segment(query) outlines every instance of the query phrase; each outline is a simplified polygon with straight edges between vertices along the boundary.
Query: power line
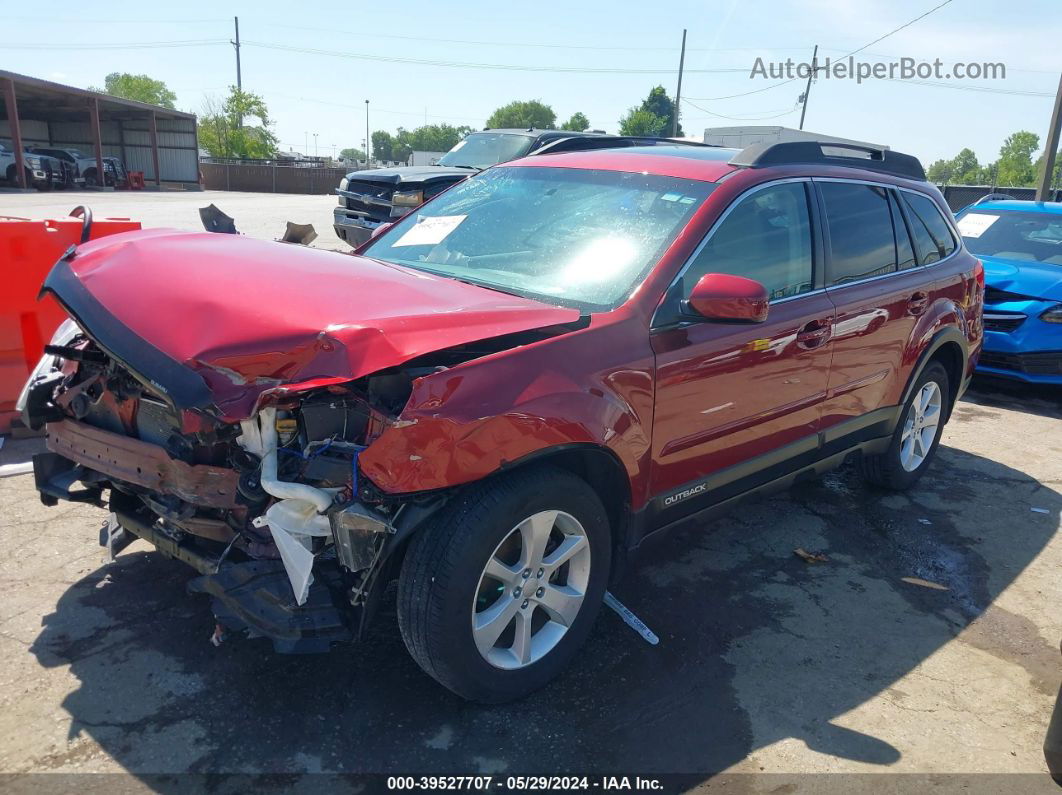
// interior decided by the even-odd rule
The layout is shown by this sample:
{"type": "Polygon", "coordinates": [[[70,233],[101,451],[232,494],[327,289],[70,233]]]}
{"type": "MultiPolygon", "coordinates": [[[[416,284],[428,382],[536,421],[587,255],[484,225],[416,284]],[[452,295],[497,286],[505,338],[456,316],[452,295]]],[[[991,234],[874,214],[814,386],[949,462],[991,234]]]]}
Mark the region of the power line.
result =
{"type": "MultiPolygon", "coordinates": [[[[673,52],[675,46],[612,46],[503,41],[493,40],[471,40],[373,33],[369,37],[362,31],[352,31],[310,26],[291,25],[274,22],[261,22],[260,25],[282,27],[287,30],[304,30],[314,32],[324,32],[370,39],[389,39],[480,46],[539,48],[565,50],[619,51],[624,52],[636,51],[673,52]]],[[[743,48],[688,48],[688,52],[731,52],[800,50],[805,48],[797,47],[745,47],[743,48]]]]}
{"type": "MultiPolygon", "coordinates": [[[[399,56],[386,56],[302,47],[297,46],[245,40],[243,45],[275,50],[390,63],[400,63],[458,68],[489,69],[493,70],[568,73],[639,74],[673,75],[677,73],[676,68],[652,69],[637,69],[618,67],[578,67],[480,63],[408,58],[399,56]]],[[[748,71],[746,67],[729,67],[709,69],[686,69],[686,73],[744,73],[748,71]]]]}
{"type": "Polygon", "coordinates": [[[864,50],[923,19],[943,7],[954,1],[952,0],[944,0],[942,2],[920,15],[863,46],[846,54],[843,58],[849,57],[864,50]]]}
{"type": "Polygon", "coordinates": [[[797,106],[795,105],[784,110],[779,109],[761,112],[773,115],[761,115],[744,117],[732,116],[716,113],[698,105],[684,98],[683,102],[709,115],[707,116],[726,119],[734,121],[761,121],[775,119],[791,114],[796,111],[797,106]]]}
{"type": "Polygon", "coordinates": [[[120,50],[209,46],[228,43],[226,39],[203,39],[199,40],[184,40],[145,42],[98,43],[92,44],[65,44],[39,43],[5,44],[5,49],[38,50],[120,50]]]}
{"type": "MultiPolygon", "coordinates": [[[[867,44],[842,56],[841,60],[862,51],[871,46],[906,28],[952,2],[954,0],[945,0],[937,5],[915,18],[879,37],[867,44]]],[[[693,98],[703,101],[714,101],[751,95],[792,83],[801,78],[795,77],[766,87],[724,97],[704,98],[693,98]]]]}

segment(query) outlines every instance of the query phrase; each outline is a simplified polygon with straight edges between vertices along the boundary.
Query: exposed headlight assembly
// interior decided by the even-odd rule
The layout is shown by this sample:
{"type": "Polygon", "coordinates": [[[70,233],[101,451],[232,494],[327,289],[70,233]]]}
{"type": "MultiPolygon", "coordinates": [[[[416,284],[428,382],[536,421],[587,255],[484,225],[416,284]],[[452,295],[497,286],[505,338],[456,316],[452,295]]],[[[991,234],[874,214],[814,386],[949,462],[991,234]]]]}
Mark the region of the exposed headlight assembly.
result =
{"type": "MultiPolygon", "coordinates": [[[[20,415],[25,408],[31,386],[43,377],[48,375],[59,366],[60,359],[52,354],[45,354],[41,358],[34,369],[30,374],[16,401],[16,410],[20,415]]],[[[57,329],[50,341],[51,345],[68,345],[81,331],[75,322],[68,318],[57,329]]]]}
{"type": "Polygon", "coordinates": [[[339,186],[339,190],[347,190],[349,185],[349,179],[345,177],[340,180],[339,186]]]}
{"type": "Polygon", "coordinates": [[[1051,323],[1062,324],[1062,304],[1060,304],[1048,309],[1039,315],[1039,318],[1046,323],[1051,323]]]}

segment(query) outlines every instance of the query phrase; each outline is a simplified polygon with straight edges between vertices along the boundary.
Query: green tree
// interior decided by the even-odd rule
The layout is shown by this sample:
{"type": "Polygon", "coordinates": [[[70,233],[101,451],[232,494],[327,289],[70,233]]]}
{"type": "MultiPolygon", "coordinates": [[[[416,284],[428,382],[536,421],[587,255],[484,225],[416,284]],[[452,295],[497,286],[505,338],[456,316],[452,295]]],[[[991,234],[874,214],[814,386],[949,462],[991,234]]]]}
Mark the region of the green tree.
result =
{"type": "Polygon", "coordinates": [[[982,185],[995,186],[999,184],[998,179],[998,163],[990,163],[984,165],[979,172],[978,178],[975,180],[976,184],[982,185]]]}
{"type": "Polygon", "coordinates": [[[365,152],[357,148],[345,148],[339,151],[339,155],[342,159],[356,161],[365,159],[365,152]]]}
{"type": "Polygon", "coordinates": [[[446,124],[426,124],[422,127],[418,127],[411,132],[399,128],[398,135],[398,141],[420,152],[448,152],[456,146],[458,142],[472,131],[472,127],[461,126],[457,127],[446,124]]]}
{"type": "Polygon", "coordinates": [[[938,159],[931,164],[926,171],[928,181],[937,184],[948,184],[953,182],[953,160],[938,159]]]}
{"type": "MultiPolygon", "coordinates": [[[[669,136],[675,109],[675,105],[662,86],[656,86],[650,92],[646,99],[637,108],[632,108],[624,118],[620,120],[621,128],[620,132],[624,135],[640,135],[669,136]],[[664,121],[660,124],[650,123],[650,116],[636,115],[639,111],[650,114],[664,121]],[[626,122],[627,128],[632,130],[655,129],[657,132],[628,132],[623,129],[626,122]]],[[[680,123],[677,128],[677,135],[682,137],[683,131],[680,123]]]]}
{"type": "Polygon", "coordinates": [[[957,184],[977,184],[982,170],[975,154],[970,148],[963,148],[951,162],[952,170],[952,176],[951,181],[957,184]]]}
{"type": "Polygon", "coordinates": [[[171,109],[175,109],[176,94],[168,89],[165,83],[143,74],[117,73],[108,74],[105,78],[105,85],[102,89],[94,87],[89,90],[171,109]]]}
{"type": "Polygon", "coordinates": [[[998,169],[998,184],[1003,186],[1022,187],[1035,185],[1036,170],[1031,157],[1039,146],[1039,136],[1031,132],[1022,130],[1015,133],[1006,138],[1000,151],[1000,157],[996,164],[998,169]]]}
{"type": "Polygon", "coordinates": [[[588,129],[590,125],[588,118],[581,112],[577,112],[572,115],[568,121],[561,125],[561,129],[580,132],[588,129]]]}
{"type": "Polygon", "coordinates": [[[382,130],[378,130],[373,132],[371,136],[372,144],[372,154],[376,160],[383,160],[387,161],[397,159],[394,156],[394,140],[390,133],[382,130]]]}
{"type": "Polygon", "coordinates": [[[667,119],[652,112],[641,108],[631,108],[626,115],[619,122],[619,131],[621,135],[657,137],[664,135],[668,123],[667,119]]]}
{"type": "Polygon", "coordinates": [[[216,157],[263,159],[275,157],[277,152],[277,138],[270,129],[271,124],[266,104],[261,97],[253,93],[241,91],[234,86],[230,86],[230,93],[223,102],[211,97],[205,102],[203,111],[199,118],[198,131],[200,146],[216,157]],[[249,120],[257,120],[258,124],[248,124],[249,120]]]}
{"type": "Polygon", "coordinates": [[[495,110],[488,120],[486,126],[493,129],[502,128],[522,128],[555,129],[556,115],[552,108],[538,100],[527,101],[514,101],[495,110]]]}
{"type": "MultiPolygon", "coordinates": [[[[1052,179],[1050,183],[1050,187],[1062,187],[1062,149],[1056,155],[1052,179]]],[[[1038,185],[1044,168],[1044,163],[1046,155],[1046,150],[1037,160],[1035,166],[1036,180],[1038,185]]]]}

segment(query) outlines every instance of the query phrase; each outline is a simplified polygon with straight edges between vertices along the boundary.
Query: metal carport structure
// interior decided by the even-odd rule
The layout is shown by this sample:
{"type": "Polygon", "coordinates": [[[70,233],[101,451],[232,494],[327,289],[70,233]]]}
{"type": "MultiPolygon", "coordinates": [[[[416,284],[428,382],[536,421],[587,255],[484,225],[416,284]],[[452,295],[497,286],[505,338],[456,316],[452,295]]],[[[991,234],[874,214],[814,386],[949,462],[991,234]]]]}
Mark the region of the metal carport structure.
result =
{"type": "Polygon", "coordinates": [[[19,186],[26,188],[23,149],[27,146],[78,148],[95,154],[98,175],[104,173],[103,156],[118,156],[128,170],[145,172],[145,180],[160,186],[163,181],[198,186],[199,178],[196,115],[60,84],[11,72],[0,70],[0,96],[3,112],[0,116],[0,136],[11,140],[16,162],[19,186]]]}

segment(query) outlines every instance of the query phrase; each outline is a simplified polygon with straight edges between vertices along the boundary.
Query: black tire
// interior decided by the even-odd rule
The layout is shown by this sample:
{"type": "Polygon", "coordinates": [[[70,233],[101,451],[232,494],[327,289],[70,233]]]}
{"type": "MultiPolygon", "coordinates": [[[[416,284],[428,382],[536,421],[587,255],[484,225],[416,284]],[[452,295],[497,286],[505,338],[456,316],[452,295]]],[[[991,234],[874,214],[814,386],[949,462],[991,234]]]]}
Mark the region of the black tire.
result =
{"type": "Polygon", "coordinates": [[[949,378],[946,369],[938,362],[931,362],[918,377],[908,399],[905,403],[898,423],[888,448],[884,453],[876,455],[864,455],[859,462],[863,477],[872,484],[886,489],[900,491],[908,489],[918,481],[929,467],[937,451],[945,422],[950,410],[949,378]],[[941,415],[929,450],[917,468],[908,471],[901,462],[902,440],[906,423],[913,410],[914,403],[924,386],[931,381],[935,381],[941,395],[941,415]]]}
{"type": "Polygon", "coordinates": [[[13,186],[17,186],[17,171],[16,166],[12,165],[8,167],[6,174],[6,180],[9,184],[13,186]]]}
{"type": "Polygon", "coordinates": [[[500,703],[518,699],[547,684],[565,668],[588,634],[598,612],[606,588],[611,559],[611,537],[606,513],[596,493],[586,482],[564,470],[551,467],[538,467],[490,479],[467,489],[414,537],[405,557],[399,579],[398,598],[399,627],[408,650],[420,667],[446,688],[466,699],[483,703],[500,703]],[[480,653],[473,638],[472,613],[484,568],[502,541],[526,518],[545,510],[564,511],[581,523],[590,547],[590,565],[584,600],[569,628],[542,658],[521,668],[505,669],[495,666],[480,653]]]}
{"type": "Polygon", "coordinates": [[[97,177],[97,173],[95,169],[90,169],[85,172],[84,179],[84,183],[85,187],[94,187],[98,185],[97,177]]]}

